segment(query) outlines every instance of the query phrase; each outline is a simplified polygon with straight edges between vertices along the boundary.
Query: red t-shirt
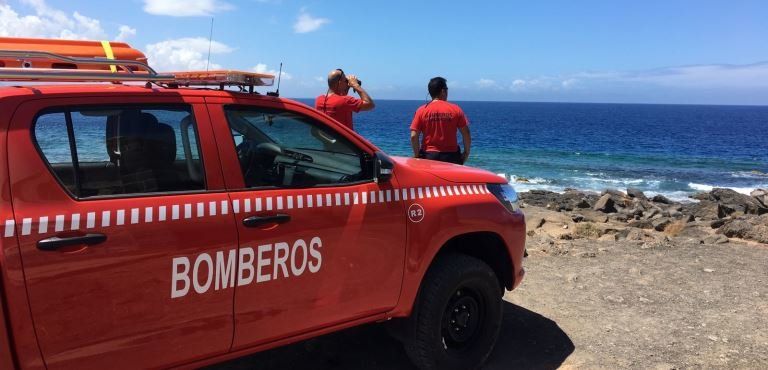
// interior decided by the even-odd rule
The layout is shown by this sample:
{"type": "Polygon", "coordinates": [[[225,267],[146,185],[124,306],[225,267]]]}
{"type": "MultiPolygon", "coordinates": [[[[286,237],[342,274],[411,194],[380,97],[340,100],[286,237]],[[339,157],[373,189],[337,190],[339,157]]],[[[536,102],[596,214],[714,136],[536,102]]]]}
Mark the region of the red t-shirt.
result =
{"type": "Polygon", "coordinates": [[[456,152],[458,149],[457,136],[457,130],[468,125],[468,121],[463,111],[457,105],[440,100],[435,100],[418,108],[415,114],[410,127],[411,130],[423,133],[421,150],[432,152],[456,152]]]}
{"type": "Polygon", "coordinates": [[[355,113],[359,112],[361,107],[364,102],[360,99],[355,98],[351,96],[344,96],[333,94],[326,95],[321,95],[316,98],[315,105],[315,109],[325,113],[339,122],[351,129],[353,129],[353,124],[352,113],[355,112],[355,113]]]}

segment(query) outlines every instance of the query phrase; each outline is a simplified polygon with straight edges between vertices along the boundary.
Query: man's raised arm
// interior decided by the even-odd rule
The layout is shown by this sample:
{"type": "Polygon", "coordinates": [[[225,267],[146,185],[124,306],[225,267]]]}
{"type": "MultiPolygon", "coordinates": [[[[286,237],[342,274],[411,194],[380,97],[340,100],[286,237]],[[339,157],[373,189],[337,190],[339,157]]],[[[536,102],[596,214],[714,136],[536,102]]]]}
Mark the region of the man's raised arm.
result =
{"type": "Polygon", "coordinates": [[[363,103],[360,107],[360,111],[369,111],[375,109],[375,103],[368,93],[362,88],[356,76],[352,75],[348,76],[349,85],[360,97],[363,103]]]}

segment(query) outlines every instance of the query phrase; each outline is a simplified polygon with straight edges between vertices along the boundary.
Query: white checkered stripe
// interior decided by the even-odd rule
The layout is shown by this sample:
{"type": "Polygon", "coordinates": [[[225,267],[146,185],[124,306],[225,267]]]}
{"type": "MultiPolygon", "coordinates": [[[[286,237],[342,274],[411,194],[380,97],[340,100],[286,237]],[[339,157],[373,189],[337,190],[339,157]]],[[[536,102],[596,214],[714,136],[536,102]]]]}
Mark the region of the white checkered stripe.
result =
{"type": "Polygon", "coordinates": [[[277,195],[266,197],[240,198],[232,199],[231,204],[227,199],[213,201],[182,203],[172,203],[163,205],[93,211],[87,211],[80,213],[43,215],[33,218],[23,218],[19,226],[13,218],[5,220],[4,237],[39,235],[58,232],[79,230],[86,231],[98,227],[102,229],[130,225],[172,222],[201,218],[225,216],[230,214],[315,208],[350,207],[365,205],[380,205],[395,202],[451,197],[463,197],[490,194],[485,184],[463,184],[459,185],[421,186],[382,190],[354,191],[339,191],[309,194],[277,195]]]}

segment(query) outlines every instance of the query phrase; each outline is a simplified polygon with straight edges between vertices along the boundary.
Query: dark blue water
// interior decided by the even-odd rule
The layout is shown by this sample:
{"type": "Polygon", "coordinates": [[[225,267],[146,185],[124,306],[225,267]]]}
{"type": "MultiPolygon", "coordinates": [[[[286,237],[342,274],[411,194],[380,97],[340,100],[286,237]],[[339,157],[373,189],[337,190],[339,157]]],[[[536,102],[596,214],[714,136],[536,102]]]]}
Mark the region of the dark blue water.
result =
{"type": "MultiPolygon", "coordinates": [[[[636,187],[651,194],[660,193],[678,199],[685,199],[687,195],[714,187],[727,187],[746,193],[757,187],[768,187],[768,107],[668,105],[538,103],[485,102],[458,102],[468,116],[473,137],[472,153],[468,165],[508,175],[520,191],[536,188],[560,191],[569,188],[600,191],[606,188],[624,189],[628,186],[636,187]],[[517,182],[521,178],[529,179],[528,183],[517,182]]],[[[376,110],[355,115],[355,129],[389,154],[410,155],[409,124],[416,109],[424,101],[377,101],[376,110]]]]}

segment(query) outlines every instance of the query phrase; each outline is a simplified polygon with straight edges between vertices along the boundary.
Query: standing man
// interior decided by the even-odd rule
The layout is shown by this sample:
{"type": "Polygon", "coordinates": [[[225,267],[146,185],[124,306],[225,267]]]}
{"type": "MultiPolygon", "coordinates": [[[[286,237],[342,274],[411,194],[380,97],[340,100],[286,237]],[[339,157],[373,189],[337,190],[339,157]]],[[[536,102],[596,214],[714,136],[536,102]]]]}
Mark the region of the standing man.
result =
{"type": "Polygon", "coordinates": [[[316,98],[315,105],[316,109],[323,112],[349,128],[354,129],[353,125],[352,112],[356,113],[360,111],[368,111],[374,109],[375,105],[373,100],[361,86],[360,82],[354,75],[346,76],[342,69],[337,69],[330,72],[328,76],[328,90],[325,95],[321,95],[316,98]],[[360,99],[347,95],[351,87],[360,97],[360,99]]]}
{"type": "Polygon", "coordinates": [[[414,157],[423,158],[459,164],[464,164],[469,157],[471,142],[471,137],[468,125],[468,121],[463,111],[457,105],[447,102],[448,93],[447,80],[441,77],[435,77],[429,81],[428,88],[432,101],[418,108],[416,112],[410,127],[411,133],[411,141],[414,157]],[[457,130],[462,134],[464,152],[460,152],[457,141],[457,130]],[[422,135],[421,146],[419,142],[420,133],[422,135]]]}

